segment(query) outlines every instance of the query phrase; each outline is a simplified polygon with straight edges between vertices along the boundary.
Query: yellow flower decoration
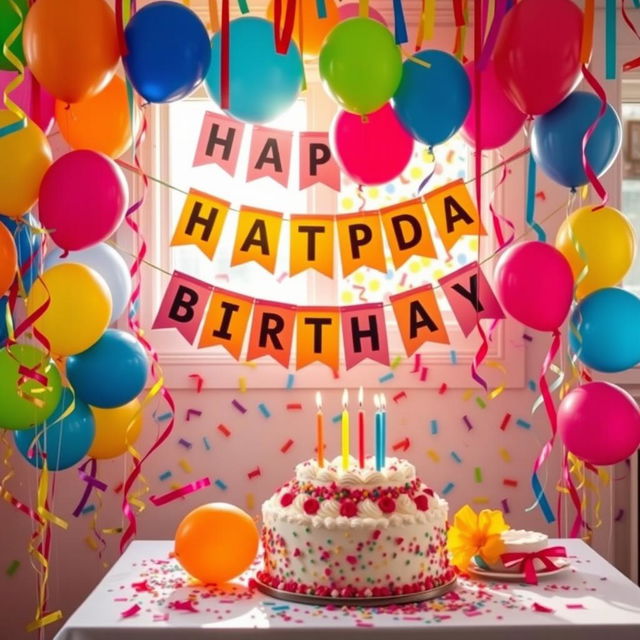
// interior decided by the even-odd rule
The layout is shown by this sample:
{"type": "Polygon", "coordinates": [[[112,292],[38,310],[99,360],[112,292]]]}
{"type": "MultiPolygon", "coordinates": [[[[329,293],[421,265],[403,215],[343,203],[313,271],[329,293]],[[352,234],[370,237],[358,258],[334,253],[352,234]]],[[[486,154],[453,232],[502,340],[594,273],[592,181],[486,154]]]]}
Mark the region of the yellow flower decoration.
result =
{"type": "Polygon", "coordinates": [[[488,564],[496,562],[504,551],[504,545],[500,533],[511,528],[505,523],[503,513],[498,510],[483,510],[478,514],[467,504],[454,515],[454,522],[448,532],[447,549],[452,553],[452,564],[462,571],[466,571],[473,557],[478,555],[488,564]]]}

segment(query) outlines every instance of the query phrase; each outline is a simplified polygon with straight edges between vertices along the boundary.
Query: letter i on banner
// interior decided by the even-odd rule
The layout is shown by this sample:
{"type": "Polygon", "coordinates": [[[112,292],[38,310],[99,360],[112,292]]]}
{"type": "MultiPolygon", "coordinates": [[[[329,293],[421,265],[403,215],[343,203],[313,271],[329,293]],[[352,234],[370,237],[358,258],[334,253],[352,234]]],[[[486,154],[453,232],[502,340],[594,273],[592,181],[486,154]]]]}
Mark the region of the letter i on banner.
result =
{"type": "Polygon", "coordinates": [[[250,333],[248,349],[246,359],[250,361],[263,356],[268,355],[285,367],[289,366],[296,312],[296,306],[266,301],[255,300],[253,320],[250,333]]]}
{"type": "Polygon", "coordinates": [[[336,191],[340,191],[341,185],[341,176],[339,167],[332,154],[329,144],[329,137],[327,132],[300,132],[299,163],[300,167],[299,178],[299,189],[304,189],[317,183],[321,183],[336,191]]]}
{"type": "Polygon", "coordinates": [[[241,207],[238,217],[238,224],[231,262],[231,267],[253,261],[255,261],[272,274],[275,270],[282,220],[282,213],[247,207],[241,207]]]}
{"type": "Polygon", "coordinates": [[[384,307],[382,303],[361,304],[341,308],[341,316],[346,369],[348,370],[366,358],[369,358],[384,365],[389,365],[389,355],[384,312],[384,307]]]}
{"type": "Polygon", "coordinates": [[[292,140],[293,132],[275,129],[254,125],[249,156],[247,182],[264,177],[269,177],[286,188],[288,184],[291,158],[292,140]]]}
{"type": "Polygon", "coordinates": [[[204,117],[193,163],[193,167],[211,164],[216,164],[225,170],[228,174],[234,176],[236,169],[245,125],[225,115],[211,112],[206,112],[204,117]]]}
{"type": "Polygon", "coordinates": [[[290,264],[289,275],[293,276],[307,269],[314,269],[330,278],[333,278],[334,232],[334,216],[327,215],[323,216],[304,214],[292,214],[290,222],[290,264]]]}
{"type": "Polygon", "coordinates": [[[342,264],[343,276],[346,277],[362,266],[367,266],[386,274],[386,265],[382,237],[382,232],[378,212],[363,212],[359,213],[342,215],[336,217],[342,264]]]}
{"type": "Polygon", "coordinates": [[[152,328],[157,329],[176,328],[188,342],[193,344],[212,289],[211,285],[174,270],[152,328]]]}
{"type": "Polygon", "coordinates": [[[232,357],[239,360],[249,319],[253,305],[253,298],[215,287],[204,322],[200,338],[199,348],[220,345],[225,348],[232,357]]]}
{"type": "Polygon", "coordinates": [[[230,203],[191,188],[185,202],[171,242],[171,246],[196,245],[209,259],[213,259],[225,223],[230,203]]]}
{"type": "Polygon", "coordinates": [[[454,313],[464,335],[468,336],[476,325],[476,319],[501,319],[505,317],[500,305],[489,284],[476,261],[446,276],[439,281],[454,313]]]}
{"type": "Polygon", "coordinates": [[[300,369],[316,361],[328,365],[336,374],[339,367],[340,319],[340,311],[338,307],[300,307],[297,312],[296,321],[296,369],[300,369]]]}

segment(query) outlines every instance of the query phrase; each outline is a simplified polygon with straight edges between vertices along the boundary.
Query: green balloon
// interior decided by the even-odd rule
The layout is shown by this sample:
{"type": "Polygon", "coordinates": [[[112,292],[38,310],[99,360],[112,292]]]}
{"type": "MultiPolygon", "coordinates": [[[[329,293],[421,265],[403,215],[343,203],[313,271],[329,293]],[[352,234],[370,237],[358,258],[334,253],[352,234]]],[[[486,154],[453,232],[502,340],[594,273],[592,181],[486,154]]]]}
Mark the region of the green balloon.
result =
{"type": "MultiPolygon", "coordinates": [[[[16,67],[6,58],[3,52],[3,44],[19,23],[19,17],[8,0],[2,0],[0,3],[0,70],[16,71],[16,67]]],[[[24,66],[25,62],[22,40],[22,30],[16,39],[10,47],[10,51],[16,55],[24,66]]],[[[29,7],[28,0],[14,0],[15,4],[19,7],[22,17],[23,25],[29,7]]]]}
{"type": "Polygon", "coordinates": [[[19,430],[33,427],[42,423],[53,413],[59,403],[62,392],[62,383],[60,374],[54,362],[41,350],[29,345],[17,344],[10,347],[0,350],[0,428],[19,430]],[[21,365],[46,378],[46,387],[42,381],[29,378],[22,382],[23,375],[19,370],[21,365]]]}
{"type": "Polygon", "coordinates": [[[357,17],[341,22],[328,35],[320,52],[319,61],[320,74],[326,89],[345,110],[362,115],[376,111],[391,99],[400,83],[402,75],[402,59],[400,49],[396,44],[392,35],[385,26],[373,19],[357,17]]]}

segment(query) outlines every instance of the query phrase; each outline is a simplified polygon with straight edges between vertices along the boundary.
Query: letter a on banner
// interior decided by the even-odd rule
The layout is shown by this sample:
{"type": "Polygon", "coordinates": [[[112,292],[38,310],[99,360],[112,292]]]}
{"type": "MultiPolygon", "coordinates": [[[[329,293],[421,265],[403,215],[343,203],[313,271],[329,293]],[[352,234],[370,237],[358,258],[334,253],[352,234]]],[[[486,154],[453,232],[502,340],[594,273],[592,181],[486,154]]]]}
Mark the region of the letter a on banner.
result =
{"type": "Polygon", "coordinates": [[[209,259],[213,259],[225,222],[229,207],[229,203],[191,188],[186,199],[170,245],[172,246],[193,245],[197,246],[209,259]]]}
{"type": "Polygon", "coordinates": [[[505,317],[498,301],[477,262],[474,262],[446,276],[439,281],[461,328],[465,336],[469,335],[475,326],[478,319],[501,319],[505,317]]]}
{"type": "Polygon", "coordinates": [[[334,216],[321,216],[305,214],[292,214],[290,222],[290,265],[289,274],[293,276],[307,269],[314,269],[330,278],[333,278],[334,228],[334,216]]]}
{"type": "Polygon", "coordinates": [[[462,180],[457,180],[426,194],[424,199],[432,216],[441,239],[447,252],[453,247],[460,237],[467,235],[486,235],[479,214],[466,186],[462,180]]]}
{"type": "Polygon", "coordinates": [[[152,328],[157,329],[176,328],[188,342],[193,344],[208,300],[212,289],[211,285],[174,270],[152,328]]]}
{"type": "Polygon", "coordinates": [[[267,355],[271,356],[284,367],[288,367],[289,365],[296,311],[296,306],[256,300],[246,359],[249,361],[267,355]]]}
{"type": "Polygon", "coordinates": [[[227,291],[216,287],[213,293],[205,319],[200,339],[199,348],[220,345],[224,347],[232,357],[239,361],[246,330],[253,305],[253,299],[243,295],[227,291]]]}
{"type": "Polygon", "coordinates": [[[341,308],[341,316],[346,369],[348,370],[366,358],[369,358],[384,365],[389,365],[389,354],[383,303],[372,303],[360,305],[353,305],[341,308]]]}
{"type": "Polygon", "coordinates": [[[362,266],[368,266],[384,273],[387,271],[384,253],[380,220],[377,212],[364,212],[352,214],[342,215],[336,217],[342,264],[343,276],[346,277],[362,266]]]}
{"type": "Polygon", "coordinates": [[[255,261],[273,274],[275,268],[283,214],[275,212],[249,207],[241,207],[238,217],[238,224],[231,262],[231,267],[253,261],[255,261]]]}
{"type": "Polygon", "coordinates": [[[449,339],[441,313],[432,286],[429,284],[391,296],[390,299],[407,356],[411,356],[426,342],[449,344],[449,339]]]}
{"type": "Polygon", "coordinates": [[[204,117],[193,163],[193,167],[211,164],[217,164],[233,177],[235,173],[245,125],[225,115],[211,112],[206,112],[204,117]]]}
{"type": "Polygon", "coordinates": [[[247,177],[247,182],[264,177],[270,177],[284,187],[288,187],[293,132],[254,125],[249,157],[247,177]]]}
{"type": "Polygon", "coordinates": [[[300,307],[297,312],[296,321],[296,369],[300,369],[312,363],[317,361],[327,365],[336,373],[339,367],[340,313],[338,307],[300,307]]]}
{"type": "Polygon", "coordinates": [[[340,191],[341,185],[340,169],[333,156],[329,145],[328,132],[300,132],[299,161],[300,168],[299,177],[299,189],[304,189],[317,183],[321,183],[336,191],[340,191]]]}

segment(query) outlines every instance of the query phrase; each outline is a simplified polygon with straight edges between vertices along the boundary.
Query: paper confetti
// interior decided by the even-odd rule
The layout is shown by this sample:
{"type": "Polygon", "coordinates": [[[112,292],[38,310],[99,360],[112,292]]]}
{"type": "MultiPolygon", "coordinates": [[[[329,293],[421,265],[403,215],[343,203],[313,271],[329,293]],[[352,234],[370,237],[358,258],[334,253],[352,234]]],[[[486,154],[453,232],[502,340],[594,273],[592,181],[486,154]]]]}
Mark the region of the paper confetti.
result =
{"type": "Polygon", "coordinates": [[[476,397],[475,400],[479,407],[483,409],[486,408],[486,404],[484,400],[480,397],[476,397]]]}
{"type": "Polygon", "coordinates": [[[399,365],[402,361],[402,356],[398,355],[393,358],[393,359],[390,364],[390,369],[395,370],[399,365]]]}
{"type": "Polygon", "coordinates": [[[437,420],[433,419],[432,421],[431,419],[431,433],[432,435],[436,435],[438,432],[438,424],[437,420]]]}
{"type": "Polygon", "coordinates": [[[537,385],[535,381],[533,380],[529,380],[528,383],[528,388],[533,392],[535,392],[537,389],[537,385]]]}
{"type": "Polygon", "coordinates": [[[439,462],[440,461],[440,457],[436,451],[432,449],[431,449],[427,451],[427,455],[435,462],[439,462]]]}
{"type": "Polygon", "coordinates": [[[169,420],[173,415],[172,412],[168,412],[156,417],[155,416],[155,420],[162,422],[169,420]]]}
{"type": "Polygon", "coordinates": [[[585,606],[582,604],[578,603],[574,604],[570,603],[565,605],[567,609],[585,609],[585,606]]]}
{"type": "Polygon", "coordinates": [[[472,396],[474,392],[474,390],[472,389],[467,389],[463,394],[463,396],[462,397],[465,402],[469,400],[472,396]]]}
{"type": "Polygon", "coordinates": [[[499,453],[504,462],[508,462],[507,463],[511,461],[511,458],[509,452],[504,448],[499,449],[499,453]]]}
{"type": "Polygon", "coordinates": [[[517,419],[516,421],[516,425],[521,427],[525,429],[529,429],[531,428],[531,424],[523,419],[517,419]]]}
{"type": "Polygon", "coordinates": [[[186,413],[186,422],[190,421],[191,417],[196,416],[194,417],[199,417],[203,414],[200,410],[192,409],[188,409],[186,413]]]}
{"type": "Polygon", "coordinates": [[[406,452],[410,446],[410,440],[407,436],[404,439],[395,443],[391,448],[395,451],[402,450],[402,451],[406,452]]]}
{"type": "Polygon", "coordinates": [[[286,404],[286,410],[289,411],[297,411],[302,410],[303,407],[301,403],[290,403],[286,404]]]}
{"type": "Polygon", "coordinates": [[[522,336],[524,340],[531,342],[533,341],[533,337],[532,337],[526,333],[522,336]]]}
{"type": "Polygon", "coordinates": [[[295,442],[291,439],[289,439],[280,449],[280,450],[282,453],[286,453],[291,447],[294,443],[295,442]]]}
{"type": "Polygon", "coordinates": [[[187,460],[183,459],[182,458],[179,462],[179,466],[182,468],[185,473],[190,473],[193,471],[192,470],[191,466],[187,460]]]}
{"type": "Polygon", "coordinates": [[[97,551],[98,549],[98,545],[96,541],[91,536],[87,536],[84,540],[88,547],[93,551],[97,551]]]}
{"type": "Polygon", "coordinates": [[[440,394],[444,394],[448,388],[446,383],[442,383],[439,389],[438,393],[440,394]]]}
{"type": "Polygon", "coordinates": [[[418,353],[414,355],[414,363],[412,371],[412,373],[416,373],[420,370],[421,364],[421,354],[418,353]]]}
{"type": "Polygon", "coordinates": [[[425,382],[427,379],[428,371],[428,367],[422,367],[421,369],[420,376],[419,378],[421,382],[425,382]]]}
{"type": "Polygon", "coordinates": [[[474,504],[479,504],[484,505],[489,503],[489,498],[485,496],[479,496],[472,498],[472,502],[476,503],[474,504]]]}
{"type": "Polygon", "coordinates": [[[174,490],[158,496],[153,495],[148,499],[156,506],[160,506],[168,503],[174,500],[185,496],[205,488],[209,487],[211,483],[209,477],[205,477],[181,487],[175,488],[174,490]]]}
{"type": "Polygon", "coordinates": [[[214,483],[216,486],[222,490],[227,490],[228,487],[226,483],[220,479],[216,479],[214,483]]]}
{"type": "Polygon", "coordinates": [[[473,429],[473,426],[469,419],[467,415],[464,415],[463,417],[463,421],[465,424],[469,432],[470,431],[473,429]]]}
{"type": "Polygon", "coordinates": [[[253,494],[249,493],[246,497],[246,505],[248,510],[250,510],[254,509],[255,505],[255,498],[253,494]]]}
{"type": "Polygon", "coordinates": [[[247,383],[246,378],[242,377],[241,376],[238,380],[238,387],[240,392],[242,393],[246,392],[247,388],[247,383]]]}
{"type": "Polygon", "coordinates": [[[94,504],[89,504],[84,507],[80,512],[84,515],[94,512],[96,508],[94,504]]]}
{"type": "Polygon", "coordinates": [[[239,411],[240,413],[244,414],[248,411],[247,410],[242,404],[235,399],[233,399],[231,403],[233,407],[239,411]]]}
{"type": "Polygon", "coordinates": [[[502,509],[505,514],[509,514],[510,512],[510,510],[508,502],[506,498],[504,499],[502,499],[501,502],[502,509]]]}
{"type": "Polygon", "coordinates": [[[441,495],[446,495],[452,491],[455,486],[455,484],[451,482],[449,482],[443,489],[441,493],[443,494],[441,495]]]}
{"type": "Polygon", "coordinates": [[[256,467],[256,468],[250,471],[247,475],[249,479],[252,479],[260,476],[261,472],[260,467],[256,467]]]}
{"type": "Polygon", "coordinates": [[[506,428],[511,418],[512,417],[510,413],[506,413],[500,425],[500,429],[504,431],[506,428]]]}
{"type": "Polygon", "coordinates": [[[450,454],[451,458],[457,463],[461,463],[462,461],[462,460],[455,451],[452,451],[450,454]]]}
{"type": "Polygon", "coordinates": [[[116,493],[117,494],[121,492],[123,487],[123,482],[121,482],[115,486],[113,490],[115,494],[116,493]]]}
{"type": "Polygon", "coordinates": [[[513,487],[517,487],[518,485],[518,481],[514,479],[507,478],[503,478],[503,485],[506,486],[513,487]]]}
{"type": "Polygon", "coordinates": [[[211,450],[211,446],[209,441],[207,437],[205,436],[203,436],[203,442],[204,446],[207,451],[211,450]]]}
{"type": "Polygon", "coordinates": [[[169,470],[167,470],[159,475],[159,480],[163,481],[168,479],[168,478],[172,477],[172,472],[169,470]]]}
{"type": "Polygon", "coordinates": [[[457,364],[457,353],[455,350],[451,350],[450,353],[450,359],[452,364],[455,365],[457,364]]]}
{"type": "Polygon", "coordinates": [[[121,612],[121,614],[120,614],[122,618],[128,618],[133,616],[137,614],[141,609],[140,605],[135,604],[130,607],[130,608],[126,610],[121,612]]]}
{"type": "Polygon", "coordinates": [[[183,439],[185,438],[180,438],[178,442],[180,445],[187,449],[191,449],[192,448],[192,444],[190,441],[183,439]]]}
{"type": "Polygon", "coordinates": [[[393,372],[390,372],[378,378],[378,382],[382,384],[387,382],[391,380],[395,377],[393,372]]]}
{"type": "Polygon", "coordinates": [[[474,470],[474,474],[475,482],[477,483],[481,483],[483,482],[483,478],[482,471],[480,467],[475,467],[474,470]]]}
{"type": "Polygon", "coordinates": [[[617,522],[619,522],[623,519],[625,512],[625,510],[621,508],[617,511],[615,518],[613,519],[617,522]]]}
{"type": "Polygon", "coordinates": [[[6,575],[10,577],[14,575],[20,566],[20,561],[16,560],[15,560],[11,562],[11,564],[7,567],[6,571],[6,575]]]}
{"type": "Polygon", "coordinates": [[[231,433],[231,431],[222,423],[217,426],[218,431],[219,431],[226,437],[230,437],[231,433]]]}
{"type": "Polygon", "coordinates": [[[532,606],[532,607],[535,612],[550,613],[554,613],[554,609],[547,607],[536,602],[534,602],[532,606]]]}
{"type": "Polygon", "coordinates": [[[199,393],[202,391],[203,384],[204,380],[202,376],[198,374],[192,374],[188,377],[196,382],[196,392],[199,393]]]}
{"type": "Polygon", "coordinates": [[[286,389],[292,389],[294,386],[295,379],[295,375],[293,374],[288,374],[286,384],[286,389]]]}
{"type": "Polygon", "coordinates": [[[341,414],[339,413],[335,415],[331,418],[333,424],[340,422],[341,420],[341,414]]]}
{"type": "Polygon", "coordinates": [[[264,403],[260,403],[258,406],[259,409],[265,418],[269,418],[271,417],[271,413],[270,412],[264,403]]]}
{"type": "Polygon", "coordinates": [[[394,403],[398,403],[401,399],[406,399],[407,395],[405,391],[401,391],[393,396],[392,400],[393,398],[394,403]]]}

